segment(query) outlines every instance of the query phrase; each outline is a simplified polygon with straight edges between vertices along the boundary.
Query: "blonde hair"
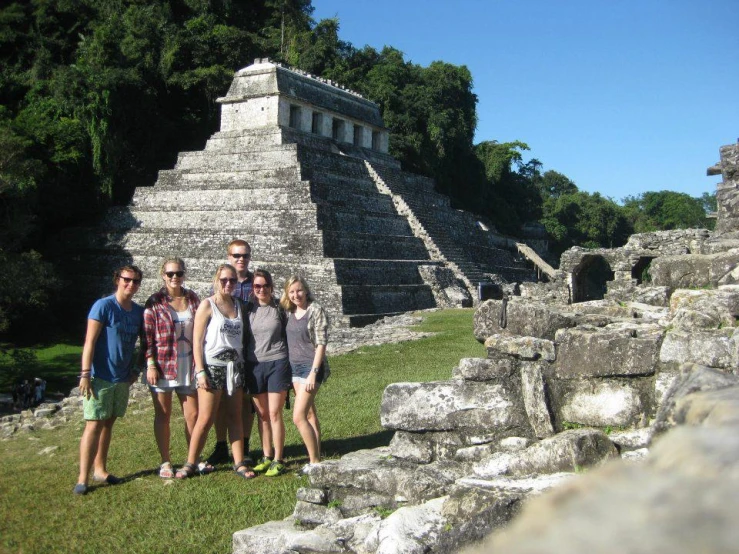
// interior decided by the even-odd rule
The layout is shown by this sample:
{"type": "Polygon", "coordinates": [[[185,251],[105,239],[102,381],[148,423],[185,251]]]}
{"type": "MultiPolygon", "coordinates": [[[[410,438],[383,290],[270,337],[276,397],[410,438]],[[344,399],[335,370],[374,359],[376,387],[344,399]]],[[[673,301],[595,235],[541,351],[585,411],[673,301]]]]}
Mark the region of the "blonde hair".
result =
{"type": "Polygon", "coordinates": [[[234,276],[238,276],[236,269],[232,265],[223,263],[219,265],[214,275],[213,284],[213,288],[214,292],[219,293],[223,293],[223,288],[221,287],[220,278],[221,273],[224,269],[233,272],[234,276]]]}
{"type": "Polygon", "coordinates": [[[164,276],[165,272],[165,269],[168,264],[177,264],[183,272],[186,272],[186,266],[184,260],[178,257],[171,257],[164,260],[161,266],[160,271],[160,276],[164,276]]]}
{"type": "Polygon", "coordinates": [[[310,304],[314,299],[312,293],[308,284],[304,277],[297,275],[292,275],[285,283],[282,296],[280,300],[280,306],[287,311],[293,312],[297,307],[289,298],[289,290],[291,286],[297,282],[301,284],[305,291],[307,302],[310,304]]]}

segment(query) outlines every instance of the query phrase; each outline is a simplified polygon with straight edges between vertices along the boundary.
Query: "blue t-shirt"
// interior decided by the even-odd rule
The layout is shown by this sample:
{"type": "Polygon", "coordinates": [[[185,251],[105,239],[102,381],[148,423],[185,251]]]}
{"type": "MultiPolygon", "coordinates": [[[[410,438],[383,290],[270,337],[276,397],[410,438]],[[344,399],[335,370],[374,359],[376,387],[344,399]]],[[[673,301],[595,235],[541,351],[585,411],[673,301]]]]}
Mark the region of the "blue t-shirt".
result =
{"type": "Polygon", "coordinates": [[[125,382],[130,380],[133,363],[135,344],[142,328],[144,308],[134,302],[130,311],[123,310],[113,294],[95,302],[89,313],[88,318],[101,322],[104,326],[96,342],[92,365],[92,376],[112,382],[125,382]]]}

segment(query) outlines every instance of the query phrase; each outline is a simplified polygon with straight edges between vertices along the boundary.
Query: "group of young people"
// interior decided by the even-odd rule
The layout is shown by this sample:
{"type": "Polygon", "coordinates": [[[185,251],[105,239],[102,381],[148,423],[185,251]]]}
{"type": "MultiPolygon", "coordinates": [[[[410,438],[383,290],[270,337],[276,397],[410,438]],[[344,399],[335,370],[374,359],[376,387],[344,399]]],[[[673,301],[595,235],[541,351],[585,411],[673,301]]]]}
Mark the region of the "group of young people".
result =
{"type": "Polygon", "coordinates": [[[314,300],[306,280],[294,275],[286,281],[279,301],[275,295],[273,278],[267,270],[248,271],[252,247],[238,238],[228,244],[228,262],[217,266],[210,296],[203,301],[184,285],[186,273],[185,261],[176,257],[164,260],[159,273],[164,285],[141,306],[132,300],[141,283],[142,273],[136,266],[124,266],[114,272],[115,293],[95,302],[89,313],[79,385],[86,422],[80,445],[80,471],[74,494],[87,494],[91,471],[93,482],[117,484],[123,481],[107,471],[107,460],[114,421],[125,414],[130,386],[138,376],[137,366],[146,365],[144,378],[151,391],[154,407],[154,434],[161,458],[159,477],[181,479],[214,471],[216,464],[227,461],[229,439],[234,473],[249,480],[257,475],[276,476],[286,472],[284,458],[285,429],[283,410],[289,390],[294,390],[293,420],[307,449],[309,465],[320,462],[321,431],[315,405],[316,393],[329,374],[325,354],[328,337],[328,320],[325,310],[314,300]],[[182,407],[188,451],[186,462],[175,471],[170,458],[170,424],[174,394],[182,407]],[[255,464],[249,454],[249,440],[256,412],[263,456],[255,464]],[[201,458],[209,431],[216,425],[216,448],[206,461],[201,458]],[[141,338],[140,360],[134,360],[135,342],[141,338]]]}

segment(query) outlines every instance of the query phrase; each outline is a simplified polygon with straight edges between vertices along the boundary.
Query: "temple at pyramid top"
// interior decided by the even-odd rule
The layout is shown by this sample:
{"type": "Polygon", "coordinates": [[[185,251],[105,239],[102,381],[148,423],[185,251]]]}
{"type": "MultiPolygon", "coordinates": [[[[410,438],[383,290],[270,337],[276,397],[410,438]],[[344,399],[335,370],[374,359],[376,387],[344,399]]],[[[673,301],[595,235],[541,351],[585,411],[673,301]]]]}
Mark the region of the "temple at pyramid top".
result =
{"type": "Polygon", "coordinates": [[[257,59],[253,64],[237,72],[226,96],[216,100],[222,105],[221,132],[245,130],[276,126],[294,129],[333,139],[339,142],[387,154],[389,131],[384,127],[378,105],[347,89],[329,80],[320,78],[295,69],[290,69],[266,59],[257,59]]]}

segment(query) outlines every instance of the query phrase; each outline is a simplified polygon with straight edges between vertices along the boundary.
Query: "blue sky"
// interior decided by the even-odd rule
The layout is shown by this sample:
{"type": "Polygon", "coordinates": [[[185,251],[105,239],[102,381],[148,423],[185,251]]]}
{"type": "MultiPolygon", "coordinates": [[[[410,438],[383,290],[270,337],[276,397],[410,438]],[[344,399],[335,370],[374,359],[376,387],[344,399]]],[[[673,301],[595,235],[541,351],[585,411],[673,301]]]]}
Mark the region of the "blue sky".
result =
{"type": "Polygon", "coordinates": [[[360,48],[367,44],[379,50],[386,44],[404,52],[406,60],[425,66],[436,59],[470,68],[478,101],[478,124],[475,140],[522,141],[530,146],[523,159],[538,158],[545,167],[566,174],[583,191],[598,192],[617,201],[647,191],[672,190],[699,197],[703,192],[714,192],[720,177],[706,177],[706,168],[719,160],[718,147],[735,142],[739,136],[739,0],[391,0],[313,0],[314,19],[340,18],[340,38],[360,48]]]}

